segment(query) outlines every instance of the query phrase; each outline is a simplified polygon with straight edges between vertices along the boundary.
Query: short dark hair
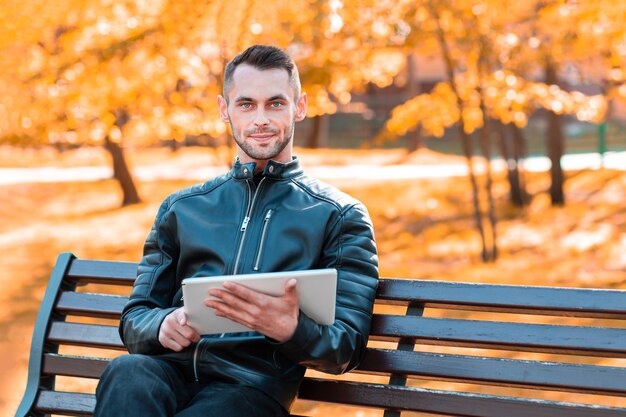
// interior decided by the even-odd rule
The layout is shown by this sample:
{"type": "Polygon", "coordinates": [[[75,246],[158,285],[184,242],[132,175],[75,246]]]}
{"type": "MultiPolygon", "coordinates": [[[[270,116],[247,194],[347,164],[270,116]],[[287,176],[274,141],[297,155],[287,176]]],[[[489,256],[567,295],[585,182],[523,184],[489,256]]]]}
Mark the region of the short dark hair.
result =
{"type": "Polygon", "coordinates": [[[251,66],[260,70],[277,69],[285,69],[288,74],[290,82],[293,85],[296,99],[299,97],[301,89],[298,70],[296,65],[292,58],[283,50],[274,46],[260,45],[253,45],[233,58],[226,66],[224,71],[223,94],[225,99],[228,100],[228,91],[232,82],[234,72],[237,67],[242,64],[246,64],[251,66]]]}

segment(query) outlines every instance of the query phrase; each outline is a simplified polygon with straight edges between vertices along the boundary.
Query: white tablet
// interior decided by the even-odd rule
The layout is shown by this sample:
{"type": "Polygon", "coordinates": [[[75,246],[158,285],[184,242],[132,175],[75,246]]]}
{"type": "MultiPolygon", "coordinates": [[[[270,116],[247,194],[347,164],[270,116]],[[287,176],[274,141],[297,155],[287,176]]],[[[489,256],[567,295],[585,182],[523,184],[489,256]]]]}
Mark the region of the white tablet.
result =
{"type": "Polygon", "coordinates": [[[184,305],[184,310],[187,316],[189,325],[198,331],[201,335],[251,331],[247,327],[223,317],[216,316],[213,309],[204,305],[204,300],[209,297],[207,292],[211,288],[221,288],[223,283],[227,281],[235,282],[254,290],[270,295],[279,296],[284,295],[284,285],[290,279],[294,277],[297,281],[296,289],[299,297],[300,309],[308,316],[319,324],[325,325],[334,324],[337,280],[337,272],[334,268],[313,270],[222,276],[186,278],[182,282],[182,289],[184,305]]]}

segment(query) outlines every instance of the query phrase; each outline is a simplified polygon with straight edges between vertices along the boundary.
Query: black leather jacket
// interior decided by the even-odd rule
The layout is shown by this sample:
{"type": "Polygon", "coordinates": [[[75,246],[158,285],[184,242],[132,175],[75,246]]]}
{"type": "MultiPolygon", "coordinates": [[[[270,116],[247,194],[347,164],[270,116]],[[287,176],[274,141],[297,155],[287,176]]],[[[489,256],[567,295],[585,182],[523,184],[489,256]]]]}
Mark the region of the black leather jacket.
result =
{"type": "Polygon", "coordinates": [[[229,173],[173,194],[164,201],[146,241],[135,284],[121,320],[120,333],[129,352],[162,356],[178,363],[188,377],[199,381],[222,380],[254,386],[264,391],[289,409],[307,367],[330,373],[341,373],[356,367],[365,352],[378,277],[377,256],[372,225],[365,207],[359,202],[331,186],[305,175],[295,157],[290,163],[268,162],[259,185],[253,181],[254,163],[244,164],[237,162],[229,173]],[[278,343],[255,332],[205,336],[198,342],[178,353],[167,349],[158,342],[159,327],[166,316],[181,305],[181,280],[188,277],[315,269],[334,268],[338,271],[336,322],[328,326],[319,325],[301,312],[294,336],[288,342],[278,343]]]}

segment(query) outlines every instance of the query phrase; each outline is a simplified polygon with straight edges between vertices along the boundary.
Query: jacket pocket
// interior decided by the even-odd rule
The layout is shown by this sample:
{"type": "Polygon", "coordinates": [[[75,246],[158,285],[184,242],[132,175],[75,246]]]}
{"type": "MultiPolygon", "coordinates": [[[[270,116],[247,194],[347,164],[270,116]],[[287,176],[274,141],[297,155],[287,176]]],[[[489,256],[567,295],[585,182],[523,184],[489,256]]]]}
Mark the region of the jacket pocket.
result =
{"type": "Polygon", "coordinates": [[[254,271],[258,271],[260,267],[260,264],[262,257],[268,229],[269,224],[273,211],[272,209],[269,209],[265,216],[259,241],[257,253],[254,264],[254,271]]]}

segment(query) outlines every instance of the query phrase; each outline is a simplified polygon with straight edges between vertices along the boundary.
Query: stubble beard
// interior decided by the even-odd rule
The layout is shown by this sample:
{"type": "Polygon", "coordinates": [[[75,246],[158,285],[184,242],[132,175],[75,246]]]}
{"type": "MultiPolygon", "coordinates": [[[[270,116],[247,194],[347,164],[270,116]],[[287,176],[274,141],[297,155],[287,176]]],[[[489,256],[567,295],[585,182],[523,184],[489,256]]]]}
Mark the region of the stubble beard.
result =
{"type": "MultiPolygon", "coordinates": [[[[291,125],[285,137],[280,140],[276,140],[267,146],[260,146],[251,139],[247,141],[240,138],[234,129],[231,122],[231,129],[235,141],[242,151],[251,158],[257,160],[269,160],[274,158],[278,155],[289,145],[293,138],[295,130],[295,121],[292,121],[291,125]]],[[[249,134],[260,133],[271,133],[277,135],[278,137],[279,131],[269,128],[264,129],[244,131],[244,136],[249,134]]]]}

